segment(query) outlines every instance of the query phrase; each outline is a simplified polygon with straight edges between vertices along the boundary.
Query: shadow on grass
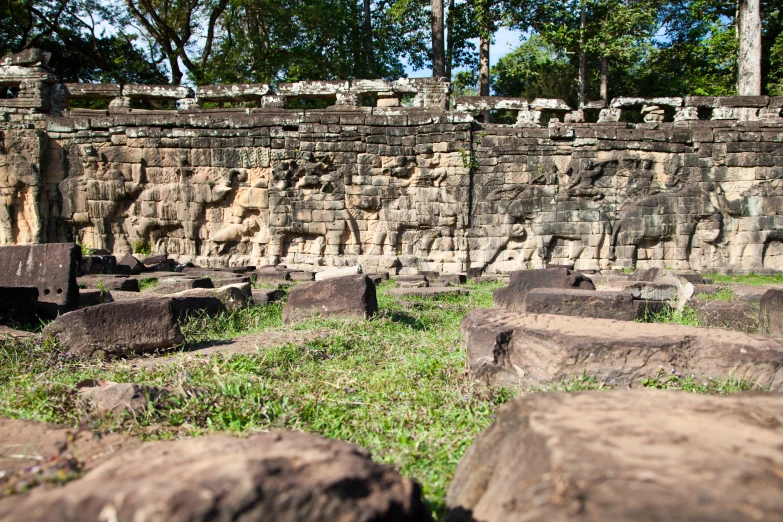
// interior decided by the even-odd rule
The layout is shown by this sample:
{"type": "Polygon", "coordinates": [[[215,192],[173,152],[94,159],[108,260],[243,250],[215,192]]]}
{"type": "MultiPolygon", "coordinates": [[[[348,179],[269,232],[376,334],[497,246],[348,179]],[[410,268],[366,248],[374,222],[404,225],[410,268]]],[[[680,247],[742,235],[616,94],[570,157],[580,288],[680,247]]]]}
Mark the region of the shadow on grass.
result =
{"type": "Polygon", "coordinates": [[[426,325],[422,321],[407,313],[399,311],[385,311],[384,315],[389,318],[393,322],[403,324],[415,330],[420,331],[426,330],[426,325]]]}

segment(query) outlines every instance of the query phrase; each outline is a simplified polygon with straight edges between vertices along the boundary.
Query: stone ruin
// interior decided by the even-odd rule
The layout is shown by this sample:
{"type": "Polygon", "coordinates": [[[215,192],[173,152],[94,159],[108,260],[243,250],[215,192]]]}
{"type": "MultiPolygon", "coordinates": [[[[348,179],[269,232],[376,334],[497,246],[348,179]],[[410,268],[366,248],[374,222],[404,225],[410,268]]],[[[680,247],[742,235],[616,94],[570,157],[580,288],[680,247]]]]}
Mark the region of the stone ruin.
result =
{"type": "Polygon", "coordinates": [[[583,270],[637,267],[665,267],[681,269],[783,269],[783,187],[783,97],[616,98],[607,106],[593,102],[575,111],[561,100],[461,96],[449,110],[450,83],[436,79],[367,80],[228,85],[197,87],[61,83],[47,69],[48,56],[37,49],[2,58],[0,78],[0,245],[74,241],[121,256],[143,244],[182,263],[210,267],[284,265],[307,270],[360,264],[368,272],[500,273],[561,263],[583,270]],[[517,112],[516,124],[483,123],[473,116],[479,111],[517,112]],[[318,109],[293,109],[311,98],[332,106],[318,109]]]}

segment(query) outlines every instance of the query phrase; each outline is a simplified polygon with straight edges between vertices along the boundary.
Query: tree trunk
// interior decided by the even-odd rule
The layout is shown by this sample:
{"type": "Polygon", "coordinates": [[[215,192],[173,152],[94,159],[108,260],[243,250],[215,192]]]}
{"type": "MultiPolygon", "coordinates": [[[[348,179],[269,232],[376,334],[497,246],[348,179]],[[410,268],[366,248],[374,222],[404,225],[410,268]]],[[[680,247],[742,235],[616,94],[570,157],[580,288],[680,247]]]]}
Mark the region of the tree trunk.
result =
{"type": "Polygon", "coordinates": [[[586,55],[584,47],[584,32],[586,24],[586,11],[584,3],[584,0],[580,1],[580,24],[579,47],[579,59],[578,98],[579,108],[583,107],[586,102],[586,55]]]}
{"type": "Polygon", "coordinates": [[[608,59],[606,56],[602,56],[600,62],[600,74],[601,78],[600,91],[600,96],[603,101],[608,102],[608,59]]]}
{"type": "Polygon", "coordinates": [[[446,76],[445,65],[444,32],[444,7],[443,0],[431,0],[431,19],[432,41],[432,52],[433,58],[432,63],[433,77],[442,77],[446,76]]]}
{"type": "Polygon", "coordinates": [[[371,0],[364,0],[364,26],[365,48],[365,52],[367,63],[367,70],[368,76],[372,78],[375,74],[374,68],[373,41],[371,17],[371,0]]]}
{"type": "Polygon", "coordinates": [[[453,63],[453,24],[454,26],[453,13],[455,0],[449,0],[449,5],[447,19],[446,51],[446,55],[445,74],[447,78],[451,79],[451,74],[453,63]]]}
{"type": "Polygon", "coordinates": [[[756,96],[761,95],[761,33],[760,0],[738,0],[738,9],[739,19],[737,24],[739,37],[738,72],[737,91],[740,96],[756,96]]]}

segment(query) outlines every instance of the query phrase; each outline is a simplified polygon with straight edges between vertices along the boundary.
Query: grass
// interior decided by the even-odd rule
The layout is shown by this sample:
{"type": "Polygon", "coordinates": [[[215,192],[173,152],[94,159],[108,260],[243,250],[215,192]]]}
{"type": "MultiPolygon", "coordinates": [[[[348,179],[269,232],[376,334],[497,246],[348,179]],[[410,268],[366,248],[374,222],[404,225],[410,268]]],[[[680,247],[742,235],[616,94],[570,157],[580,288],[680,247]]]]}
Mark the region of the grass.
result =
{"type": "Polygon", "coordinates": [[[751,274],[736,276],[712,274],[704,274],[704,277],[712,279],[715,284],[726,283],[744,284],[756,286],[770,284],[783,284],[783,274],[771,275],[761,275],[753,273],[749,273],[751,274]]]}
{"type": "Polygon", "coordinates": [[[725,288],[713,293],[700,293],[695,295],[694,298],[700,299],[711,300],[717,300],[730,301],[734,300],[733,292],[731,288],[725,288]]]}
{"type": "Polygon", "coordinates": [[[673,324],[689,326],[702,326],[697,313],[692,307],[686,305],[682,310],[677,310],[676,303],[672,303],[672,305],[665,308],[659,312],[650,312],[646,310],[644,316],[637,322],[652,323],[673,324]]]}
{"type": "MultiPolygon", "coordinates": [[[[460,343],[459,322],[467,310],[492,306],[492,291],[501,284],[488,283],[464,286],[471,294],[433,299],[406,298],[417,303],[411,310],[383,293],[394,284],[392,280],[379,285],[379,315],[363,323],[318,319],[283,327],[280,304],[249,308],[211,318],[196,314],[182,323],[187,343],[227,339],[243,334],[283,330],[328,330],[331,335],[299,345],[287,344],[249,355],[220,356],[137,369],[119,361],[88,364],[73,358],[51,343],[0,342],[0,415],[76,426],[86,420],[94,429],[120,431],[146,439],[165,439],[221,432],[245,433],[260,430],[302,430],[352,442],[370,449],[375,460],[391,465],[422,484],[426,501],[438,519],[444,515],[445,491],[458,462],[475,437],[491,423],[497,407],[516,395],[512,391],[477,384],[465,370],[465,355],[460,343]],[[100,417],[75,391],[75,383],[88,378],[194,388],[198,394],[173,400],[156,409],[152,404],[143,416],[115,418],[100,417]]],[[[644,385],[705,393],[728,393],[745,389],[745,384],[676,382],[659,375],[644,385]]],[[[533,392],[600,390],[612,387],[583,375],[533,392]]]]}
{"type": "Polygon", "coordinates": [[[147,289],[155,287],[159,284],[159,280],[156,278],[147,278],[143,279],[139,279],[138,282],[140,291],[144,291],[147,289]]]}

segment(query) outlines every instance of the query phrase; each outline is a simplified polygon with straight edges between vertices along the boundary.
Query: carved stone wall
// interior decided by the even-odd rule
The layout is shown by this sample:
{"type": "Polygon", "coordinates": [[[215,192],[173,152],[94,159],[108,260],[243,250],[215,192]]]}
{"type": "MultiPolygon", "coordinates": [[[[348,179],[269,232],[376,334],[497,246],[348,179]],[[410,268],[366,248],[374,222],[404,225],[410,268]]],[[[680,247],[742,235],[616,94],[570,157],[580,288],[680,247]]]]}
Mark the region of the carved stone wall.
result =
{"type": "MultiPolygon", "coordinates": [[[[783,98],[616,99],[609,108],[595,103],[573,112],[559,100],[458,99],[458,111],[443,110],[449,84],[438,80],[363,81],[281,86],[275,95],[269,86],[248,85],[198,88],[203,100],[260,100],[256,107],[207,109],[185,88],[60,84],[46,74],[39,55],[11,64],[42,85],[0,102],[0,245],[73,240],[121,255],[146,242],[157,252],[204,266],[287,264],[295,267],[362,265],[366,270],[462,272],[477,267],[491,273],[572,261],[579,270],[658,266],[682,269],[733,267],[783,269],[783,98]],[[286,110],[287,96],[333,96],[339,103],[324,110],[286,110]],[[479,123],[468,110],[519,110],[516,125],[479,123]],[[180,100],[180,110],[136,110],[130,101],[144,96],[180,100]],[[67,109],[63,102],[77,97],[113,99],[107,110],[67,109]],[[628,108],[640,109],[644,123],[617,122],[628,108]],[[362,95],[377,95],[377,107],[359,107],[362,95]],[[401,105],[403,95],[415,96],[413,106],[401,105]],[[583,122],[592,109],[601,123],[583,122]],[[540,124],[550,110],[548,127],[540,124]]],[[[17,81],[0,67],[0,87],[17,81]]]]}

